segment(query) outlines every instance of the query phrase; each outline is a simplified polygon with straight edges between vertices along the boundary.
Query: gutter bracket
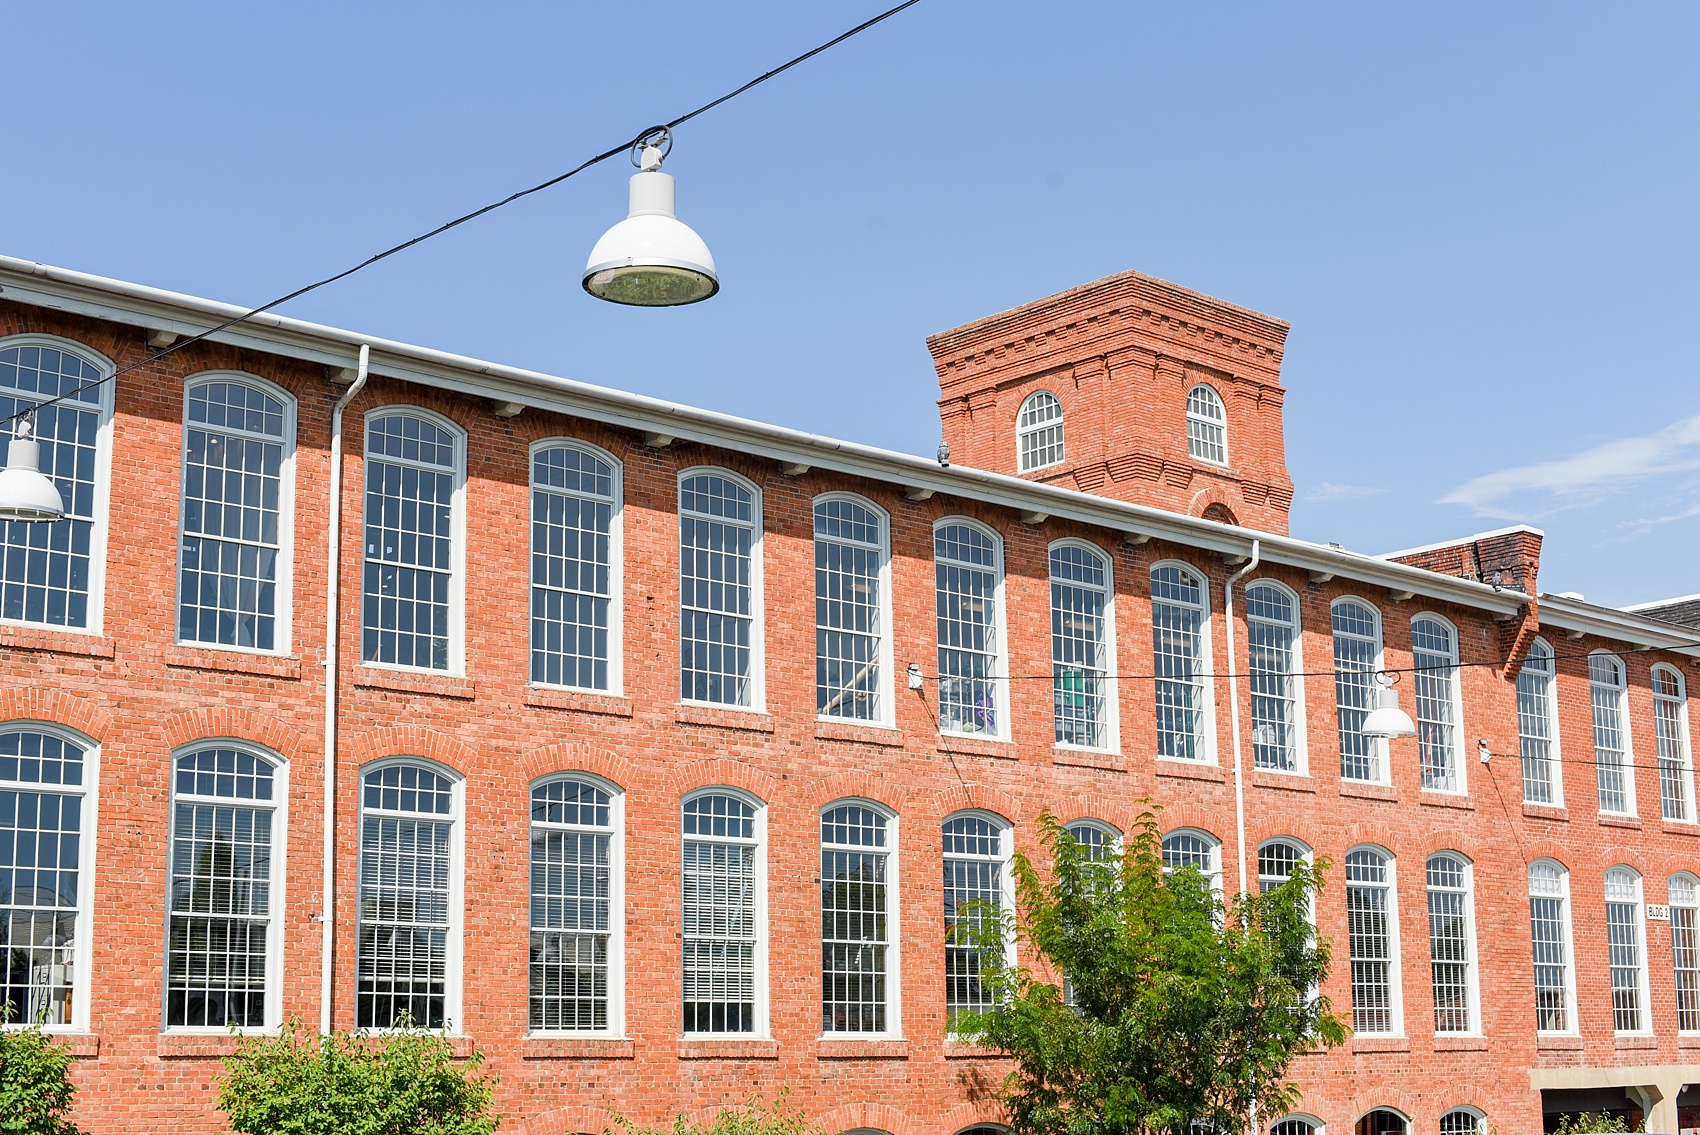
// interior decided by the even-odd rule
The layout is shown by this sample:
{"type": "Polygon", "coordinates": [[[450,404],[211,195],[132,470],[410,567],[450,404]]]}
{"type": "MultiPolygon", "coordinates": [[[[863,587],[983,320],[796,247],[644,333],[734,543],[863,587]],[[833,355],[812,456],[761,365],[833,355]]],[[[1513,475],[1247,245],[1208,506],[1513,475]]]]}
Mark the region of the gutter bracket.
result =
{"type": "Polygon", "coordinates": [[[915,502],[921,502],[931,499],[935,494],[935,490],[917,486],[904,486],[903,493],[906,499],[915,502]]]}

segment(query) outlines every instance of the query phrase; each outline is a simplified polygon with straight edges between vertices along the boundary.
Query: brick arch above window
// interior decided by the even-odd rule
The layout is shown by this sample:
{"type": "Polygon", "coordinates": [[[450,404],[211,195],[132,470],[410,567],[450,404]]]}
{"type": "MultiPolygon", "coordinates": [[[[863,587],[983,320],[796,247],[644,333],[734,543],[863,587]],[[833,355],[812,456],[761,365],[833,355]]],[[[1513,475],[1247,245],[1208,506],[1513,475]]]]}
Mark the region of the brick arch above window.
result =
{"type": "Polygon", "coordinates": [[[529,782],[551,774],[581,772],[596,775],[626,791],[633,782],[634,773],[630,762],[613,751],[575,742],[569,742],[543,746],[530,750],[522,757],[521,766],[529,782]]]}
{"type": "Polygon", "coordinates": [[[599,1133],[617,1129],[614,1114],[603,1109],[592,1107],[575,1106],[558,1109],[534,1117],[522,1123],[515,1129],[518,1135],[576,1135],[580,1133],[599,1133]]]}
{"type": "Polygon", "coordinates": [[[932,1127],[934,1135],[955,1135],[970,1127],[981,1125],[1008,1127],[1009,1117],[1002,1107],[993,1100],[985,1099],[961,1104],[940,1116],[932,1127]]]}
{"type": "Polygon", "coordinates": [[[1572,868],[1575,849],[1552,839],[1537,839],[1524,844],[1523,854],[1527,864],[1531,865],[1540,860],[1550,860],[1568,872],[1572,868]]]}
{"type": "Polygon", "coordinates": [[[178,711],[164,719],[163,732],[169,747],[175,750],[190,744],[227,738],[262,745],[287,760],[293,761],[308,751],[308,740],[303,734],[280,721],[277,717],[237,707],[217,706],[178,711]]]}
{"type": "Polygon", "coordinates": [[[940,791],[928,801],[928,814],[924,819],[941,822],[946,816],[965,811],[977,811],[995,814],[1013,825],[1021,822],[1026,813],[1017,798],[997,789],[976,785],[963,785],[959,784],[940,791]]]}
{"type": "Polygon", "coordinates": [[[1400,841],[1396,833],[1381,825],[1355,824],[1348,826],[1340,835],[1338,846],[1344,851],[1365,847],[1379,850],[1396,859],[1404,856],[1409,840],[1400,841]]]}
{"type": "Polygon", "coordinates": [[[28,724],[34,722],[56,724],[83,734],[94,744],[104,744],[113,726],[112,715],[88,700],[57,689],[38,687],[20,687],[0,690],[0,724],[28,724]]]}
{"type": "Polygon", "coordinates": [[[446,734],[420,726],[399,726],[372,730],[353,737],[343,749],[344,760],[357,768],[376,760],[406,755],[430,760],[463,776],[477,761],[477,751],[470,746],[446,734]]]}
{"type": "MultiPolygon", "coordinates": [[[[909,800],[907,794],[891,780],[860,770],[853,770],[822,777],[804,790],[804,799],[818,810],[836,801],[846,799],[861,799],[880,805],[894,814],[900,814],[909,800]]],[[[849,1124],[848,1127],[878,1125],[849,1124]]]]}
{"type": "Polygon", "coordinates": [[[780,792],[780,781],[740,761],[727,758],[712,758],[693,762],[678,769],[672,775],[673,786],[679,799],[705,788],[724,787],[741,789],[771,806],[780,792]]]}
{"type": "Polygon", "coordinates": [[[814,1121],[828,1135],[860,1129],[882,1131],[892,1135],[930,1135],[928,1127],[897,1108],[877,1103],[852,1103],[829,1110],[814,1121]]]}

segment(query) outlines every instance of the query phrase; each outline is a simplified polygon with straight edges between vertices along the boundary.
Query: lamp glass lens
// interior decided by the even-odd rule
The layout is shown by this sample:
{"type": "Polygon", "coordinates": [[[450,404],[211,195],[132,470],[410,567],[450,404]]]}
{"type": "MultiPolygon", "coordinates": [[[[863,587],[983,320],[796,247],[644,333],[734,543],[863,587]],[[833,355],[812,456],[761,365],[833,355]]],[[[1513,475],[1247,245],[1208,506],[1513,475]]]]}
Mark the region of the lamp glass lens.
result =
{"type": "Polygon", "coordinates": [[[605,269],[592,274],[584,280],[585,289],[599,298],[621,304],[641,306],[674,306],[692,303],[709,298],[718,290],[717,280],[703,273],[669,266],[647,265],[634,265],[605,269]]]}

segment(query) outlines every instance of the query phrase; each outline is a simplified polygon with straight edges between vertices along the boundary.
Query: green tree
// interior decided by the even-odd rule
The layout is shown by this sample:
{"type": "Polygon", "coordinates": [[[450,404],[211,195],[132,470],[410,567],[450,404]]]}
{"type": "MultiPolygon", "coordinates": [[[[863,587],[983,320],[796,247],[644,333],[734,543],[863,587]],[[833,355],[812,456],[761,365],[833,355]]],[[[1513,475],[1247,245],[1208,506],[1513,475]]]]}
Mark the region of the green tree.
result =
{"type": "Polygon", "coordinates": [[[771,1104],[759,1095],[751,1098],[745,1109],[724,1108],[708,1123],[693,1123],[678,1114],[670,1127],[651,1128],[638,1125],[619,1115],[603,1135],[828,1135],[823,1129],[808,1120],[801,1109],[790,1103],[788,1091],[782,1090],[771,1104]]]}
{"type": "Polygon", "coordinates": [[[1193,866],[1165,874],[1155,815],[1146,811],[1118,853],[1077,844],[1048,812],[1038,820],[1041,845],[1052,850],[1053,871],[1043,874],[1019,852],[1012,861],[1019,913],[964,919],[956,932],[979,950],[993,1009],[957,1020],[958,1034],[1016,1058],[1000,1092],[1018,1135],[1152,1135],[1213,1129],[1224,1134],[1244,1131],[1255,1099],[1261,1117],[1277,1117],[1291,1109],[1300,1094],[1283,1079],[1294,1056],[1344,1041],[1344,1025],[1316,990],[1329,970],[1329,943],[1315,936],[1309,917],[1320,882],[1317,868],[1300,862],[1289,880],[1261,895],[1240,895],[1225,910],[1207,878],[1193,866]],[[1008,965],[1002,944],[1013,933],[1021,939],[1020,957],[1045,959],[1050,974],[1008,965]],[[1067,974],[1068,1000],[1057,982],[1067,974]]]}
{"type": "Polygon", "coordinates": [[[76,1089],[69,1078],[69,1068],[73,1058],[69,1046],[55,1043],[38,1025],[22,1029],[0,1029],[0,1131],[10,1135],[80,1135],[79,1129],[68,1118],[76,1089]]]}
{"type": "Polygon", "coordinates": [[[395,1031],[371,1035],[339,1033],[321,1037],[294,1020],[276,1037],[245,1037],[235,1053],[224,1060],[226,1074],[219,1084],[219,1108],[228,1114],[233,1130],[254,1135],[491,1135],[500,1121],[490,1113],[496,1077],[478,1073],[485,1057],[477,1051],[463,1061],[455,1060],[452,1042],[437,1033],[405,1026],[395,1031]]]}

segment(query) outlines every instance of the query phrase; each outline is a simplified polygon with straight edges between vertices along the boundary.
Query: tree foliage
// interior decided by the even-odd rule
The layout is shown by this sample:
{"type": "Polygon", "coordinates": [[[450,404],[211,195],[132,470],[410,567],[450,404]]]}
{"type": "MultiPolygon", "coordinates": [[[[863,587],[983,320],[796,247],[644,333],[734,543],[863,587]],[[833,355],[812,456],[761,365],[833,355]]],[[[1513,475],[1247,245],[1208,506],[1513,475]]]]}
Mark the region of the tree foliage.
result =
{"type": "Polygon", "coordinates": [[[677,1115],[670,1127],[653,1128],[640,1126],[621,1116],[616,1116],[614,1124],[605,1131],[603,1135],[829,1135],[817,1125],[809,1121],[801,1109],[790,1103],[788,1093],[783,1089],[771,1104],[759,1095],[751,1098],[745,1109],[723,1108],[710,1123],[693,1123],[683,1115],[677,1115]]]}
{"type": "Polygon", "coordinates": [[[10,1135],[80,1135],[79,1129],[68,1119],[76,1089],[68,1076],[73,1058],[69,1045],[55,1043],[38,1025],[22,1029],[0,1029],[0,1131],[10,1135]]]}
{"type": "Polygon", "coordinates": [[[994,1008],[957,1021],[959,1034],[1016,1058],[1000,1092],[1018,1135],[1155,1135],[1212,1128],[1223,1134],[1244,1131],[1254,1098],[1262,1116],[1279,1116],[1292,1108],[1299,1095],[1283,1078],[1295,1055],[1343,1042],[1346,1029],[1317,990],[1330,967],[1329,943],[1315,936],[1309,917],[1320,880],[1317,868],[1300,862],[1289,880],[1263,895],[1239,895],[1225,910],[1207,878],[1193,866],[1165,875],[1156,816],[1145,811],[1119,851],[1095,851],[1074,841],[1049,812],[1039,818],[1041,845],[1052,850],[1052,871],[1043,874],[1023,853],[1013,857],[1018,911],[964,921],[957,931],[978,948],[994,1008]],[[1001,942],[1018,933],[1021,958],[1043,959],[1049,972],[1007,964],[1001,942]],[[1058,986],[1066,973],[1069,998],[1058,986]]]}
{"type": "Polygon", "coordinates": [[[463,1061],[456,1061],[451,1041],[439,1034],[411,1027],[376,1035],[337,1033],[323,1037],[292,1020],[279,1036],[245,1037],[236,1052],[224,1060],[226,1074],[219,1084],[219,1108],[228,1114],[233,1130],[254,1135],[491,1135],[500,1121],[490,1113],[496,1077],[478,1073],[485,1057],[477,1051],[463,1061]]]}

